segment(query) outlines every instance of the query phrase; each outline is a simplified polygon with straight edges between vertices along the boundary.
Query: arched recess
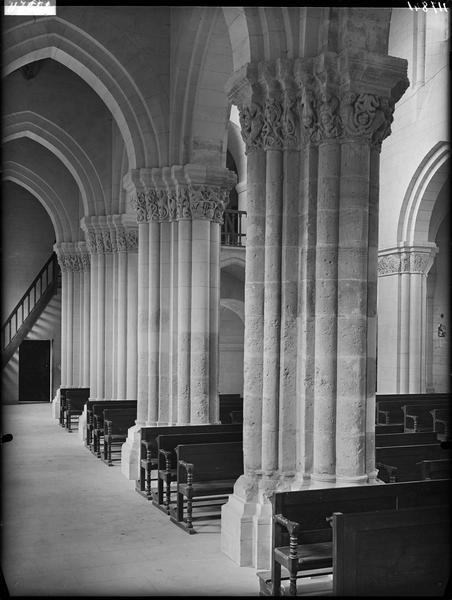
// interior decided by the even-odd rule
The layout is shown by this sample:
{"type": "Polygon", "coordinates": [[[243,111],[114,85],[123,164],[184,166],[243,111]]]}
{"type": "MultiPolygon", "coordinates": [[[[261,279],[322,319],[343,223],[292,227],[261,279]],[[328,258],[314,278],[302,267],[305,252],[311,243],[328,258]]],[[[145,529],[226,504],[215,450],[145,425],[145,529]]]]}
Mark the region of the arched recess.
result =
{"type": "Polygon", "coordinates": [[[71,23],[58,17],[50,17],[43,20],[29,21],[4,31],[3,36],[4,49],[3,56],[4,67],[3,72],[4,77],[13,71],[29,63],[46,58],[52,58],[73,71],[95,90],[105,103],[116,121],[124,140],[131,169],[144,167],[161,162],[161,152],[149,109],[137,87],[127,71],[111,53],[96,40],[71,23]]]}
{"type": "MultiPolygon", "coordinates": [[[[69,241],[74,241],[78,239],[78,235],[66,211],[64,204],[60,199],[56,191],[36,173],[28,168],[18,163],[11,161],[5,161],[3,165],[2,179],[11,181],[24,188],[30,192],[41,204],[48,214],[54,228],[56,242],[69,241]]],[[[78,224],[75,225],[78,230],[78,224]]]]}
{"type": "Polygon", "coordinates": [[[448,142],[442,141],[436,144],[427,154],[416,170],[407,189],[402,205],[399,219],[397,237],[398,244],[406,244],[410,245],[421,244],[428,241],[430,222],[438,193],[448,177],[448,161],[450,154],[450,147],[448,142]]]}
{"type": "Polygon", "coordinates": [[[59,158],[74,178],[80,190],[85,216],[96,214],[105,214],[105,200],[100,178],[92,162],[76,141],[61,128],[47,119],[31,111],[24,111],[6,115],[3,122],[3,143],[22,137],[27,137],[43,145],[59,158]]]}

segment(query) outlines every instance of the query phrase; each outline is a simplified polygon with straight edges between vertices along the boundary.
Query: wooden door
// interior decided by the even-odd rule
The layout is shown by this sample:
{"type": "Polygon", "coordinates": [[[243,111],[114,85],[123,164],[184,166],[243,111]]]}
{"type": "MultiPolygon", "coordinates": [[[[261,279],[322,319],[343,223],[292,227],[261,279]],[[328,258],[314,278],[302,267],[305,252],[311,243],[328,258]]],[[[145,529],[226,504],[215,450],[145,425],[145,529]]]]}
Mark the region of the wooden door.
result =
{"type": "Polygon", "coordinates": [[[50,374],[51,340],[25,340],[20,344],[19,351],[19,401],[35,401],[50,402],[50,374]]]}

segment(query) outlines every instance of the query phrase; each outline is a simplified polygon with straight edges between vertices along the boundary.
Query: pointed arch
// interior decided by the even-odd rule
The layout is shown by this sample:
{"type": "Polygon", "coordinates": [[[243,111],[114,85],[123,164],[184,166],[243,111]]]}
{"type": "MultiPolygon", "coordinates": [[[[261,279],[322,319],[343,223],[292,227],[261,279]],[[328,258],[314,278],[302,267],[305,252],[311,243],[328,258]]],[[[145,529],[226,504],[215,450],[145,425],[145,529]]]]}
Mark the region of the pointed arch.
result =
{"type": "Polygon", "coordinates": [[[160,162],[160,152],[158,139],[148,106],[135,83],[127,71],[113,55],[96,40],[73,24],[59,17],[50,17],[43,20],[28,21],[4,31],[3,77],[28,63],[50,57],[73,71],[92,87],[103,100],[115,119],[123,137],[127,152],[130,168],[138,168],[160,162]]]}
{"type": "Polygon", "coordinates": [[[78,234],[66,210],[64,203],[60,199],[56,191],[36,173],[27,167],[16,162],[12,161],[5,161],[3,167],[2,180],[13,182],[29,191],[41,204],[48,214],[54,228],[56,241],[58,242],[78,239],[78,234]]]}
{"type": "Polygon", "coordinates": [[[22,111],[4,116],[3,129],[3,143],[22,137],[27,137],[41,144],[58,157],[72,175],[79,188],[83,204],[85,217],[92,214],[105,214],[105,200],[100,178],[91,160],[77,142],[59,126],[47,119],[31,111],[22,111]]]}
{"type": "Polygon", "coordinates": [[[446,181],[449,172],[448,165],[450,154],[450,146],[448,142],[440,141],[432,148],[423,159],[413,175],[406,191],[400,212],[397,235],[397,240],[399,244],[403,243],[411,245],[428,242],[429,226],[438,192],[446,181]]]}

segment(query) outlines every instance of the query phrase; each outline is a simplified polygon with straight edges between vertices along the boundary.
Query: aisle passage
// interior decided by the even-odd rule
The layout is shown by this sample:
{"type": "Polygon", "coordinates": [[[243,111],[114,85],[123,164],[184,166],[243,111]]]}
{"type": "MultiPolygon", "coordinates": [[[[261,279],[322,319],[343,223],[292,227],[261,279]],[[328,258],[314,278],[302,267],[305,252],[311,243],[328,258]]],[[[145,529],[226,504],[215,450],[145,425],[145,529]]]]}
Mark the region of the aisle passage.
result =
{"type": "Polygon", "coordinates": [[[182,595],[243,596],[258,595],[258,581],[254,568],[239,568],[220,551],[220,529],[219,520],[204,532],[190,536],[171,523],[165,515],[134,491],[117,466],[109,468],[82,445],[76,433],[70,435],[52,419],[49,404],[6,405],[3,409],[2,433],[13,433],[14,440],[2,446],[3,479],[2,486],[3,509],[2,554],[2,568],[11,596],[25,595],[68,596],[139,596],[182,595]]]}

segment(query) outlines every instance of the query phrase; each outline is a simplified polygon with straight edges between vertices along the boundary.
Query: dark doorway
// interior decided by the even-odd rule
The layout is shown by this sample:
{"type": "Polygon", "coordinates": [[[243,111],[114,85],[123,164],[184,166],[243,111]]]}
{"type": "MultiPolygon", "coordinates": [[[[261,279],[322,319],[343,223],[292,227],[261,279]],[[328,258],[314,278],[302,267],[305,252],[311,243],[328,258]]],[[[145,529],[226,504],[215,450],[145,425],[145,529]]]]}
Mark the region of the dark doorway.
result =
{"type": "Polygon", "coordinates": [[[19,351],[19,401],[50,402],[50,370],[51,340],[43,340],[35,341],[25,340],[20,344],[19,351]]]}

